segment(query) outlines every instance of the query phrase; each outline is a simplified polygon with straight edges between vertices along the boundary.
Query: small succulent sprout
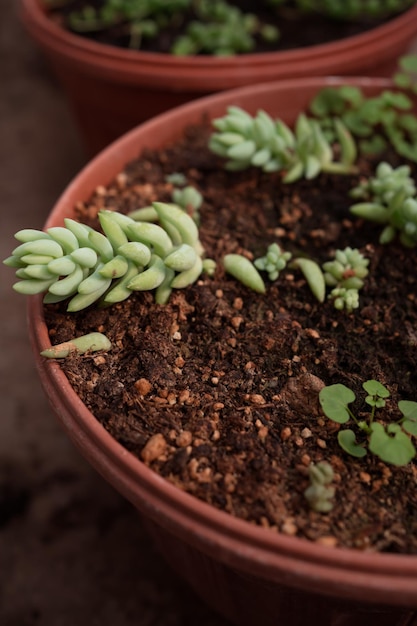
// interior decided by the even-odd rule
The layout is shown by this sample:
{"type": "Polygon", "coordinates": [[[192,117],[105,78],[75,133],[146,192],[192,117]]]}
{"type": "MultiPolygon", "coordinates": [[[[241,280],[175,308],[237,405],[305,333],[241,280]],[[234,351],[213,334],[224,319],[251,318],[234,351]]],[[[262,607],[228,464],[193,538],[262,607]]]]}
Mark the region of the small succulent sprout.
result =
{"type": "Polygon", "coordinates": [[[365,440],[358,443],[355,432],[351,429],[346,429],[338,431],[338,442],[343,450],[354,457],[361,458],[366,455],[366,448],[385,462],[399,466],[404,465],[411,461],[416,455],[416,450],[410,436],[417,435],[417,403],[410,401],[399,401],[398,406],[402,416],[397,422],[391,422],[386,425],[375,421],[376,410],[385,408],[386,399],[390,397],[390,391],[377,380],[369,380],[363,383],[363,388],[367,394],[364,401],[372,408],[367,419],[358,419],[352,411],[349,406],[357,398],[351,389],[342,384],[335,384],[324,387],[319,394],[319,400],[324,413],[328,418],[340,424],[344,424],[352,420],[365,440]]]}
{"type": "Polygon", "coordinates": [[[187,186],[182,189],[174,188],[172,192],[172,199],[175,204],[181,207],[199,226],[200,220],[199,210],[203,202],[203,197],[199,191],[194,187],[190,186],[187,186]]]}
{"type": "Polygon", "coordinates": [[[357,199],[372,199],[372,201],[381,202],[384,204],[388,204],[396,193],[400,190],[404,192],[407,198],[415,195],[416,191],[415,183],[412,177],[410,176],[411,170],[408,165],[403,165],[395,168],[386,162],[380,162],[376,169],[375,176],[361,181],[358,186],[352,189],[350,193],[351,197],[357,199]]]}
{"type": "Polygon", "coordinates": [[[328,286],[342,286],[340,287],[359,289],[364,285],[363,280],[368,274],[369,259],[365,258],[359,250],[347,247],[343,250],[336,250],[334,261],[325,262],[323,266],[325,281],[328,286]]]}
{"type": "Polygon", "coordinates": [[[326,513],[333,509],[333,500],[335,493],[335,488],[328,485],[333,481],[334,473],[331,465],[325,461],[321,461],[316,464],[312,463],[309,468],[309,476],[310,484],[304,492],[304,494],[311,508],[315,511],[321,513],[326,513]]]}
{"type": "Polygon", "coordinates": [[[290,252],[284,252],[277,243],[273,243],[268,247],[266,255],[255,260],[254,263],[255,267],[260,270],[268,273],[269,280],[274,281],[278,278],[279,274],[287,265],[292,256],[290,252]]]}
{"type": "Polygon", "coordinates": [[[57,359],[66,357],[73,353],[83,354],[87,352],[108,351],[111,349],[112,345],[107,336],[99,332],[93,332],[88,334],[81,336],[53,346],[42,351],[41,355],[47,358],[53,358],[57,359]]]}
{"type": "Polygon", "coordinates": [[[357,289],[352,288],[348,289],[343,287],[337,287],[332,290],[329,295],[329,299],[333,301],[334,308],[340,311],[344,310],[348,313],[352,313],[354,309],[359,308],[359,293],[357,289]]]}
{"type": "Polygon", "coordinates": [[[227,273],[231,275],[243,284],[253,290],[259,293],[266,293],[265,285],[259,273],[253,263],[248,259],[242,255],[238,254],[226,254],[223,260],[224,267],[227,273]]]}
{"type": "Polygon", "coordinates": [[[324,277],[327,286],[334,287],[329,295],[329,299],[333,300],[334,307],[339,310],[346,310],[349,314],[354,309],[359,308],[359,289],[363,288],[364,283],[363,279],[368,275],[368,271],[369,259],[365,258],[359,250],[347,247],[343,250],[336,250],[334,260],[323,263],[324,277]]]}
{"type": "Polygon", "coordinates": [[[215,261],[212,259],[204,259],[203,262],[203,272],[210,276],[214,276],[216,269],[217,265],[215,261]]]}
{"type": "Polygon", "coordinates": [[[181,187],[186,185],[187,184],[187,180],[186,176],[182,173],[180,172],[174,172],[170,174],[168,174],[165,178],[166,182],[170,183],[175,186],[181,187]]]}
{"type": "MultiPolygon", "coordinates": [[[[179,206],[171,204],[155,203],[152,208],[161,225],[145,221],[135,221],[131,217],[109,210],[101,210],[98,215],[104,234],[69,219],[65,220],[66,227],[51,228],[46,232],[27,229],[16,234],[17,240],[21,242],[9,258],[4,261],[6,265],[16,268],[17,281],[15,288],[18,292],[29,295],[45,292],[44,303],[55,303],[69,299],[67,311],[72,312],[79,311],[98,301],[103,305],[109,305],[127,299],[133,291],[158,290],[158,302],[167,302],[171,288],[183,288],[196,281],[203,270],[203,249],[196,224],[179,206]]],[[[206,259],[205,263],[210,272],[214,272],[215,266],[213,261],[206,259]]]]}
{"type": "Polygon", "coordinates": [[[368,200],[364,202],[353,204],[350,208],[351,213],[359,217],[385,225],[379,240],[382,244],[390,243],[398,233],[401,244],[407,247],[415,247],[417,243],[417,198],[411,195],[415,193],[414,183],[409,177],[409,169],[405,167],[398,168],[390,173],[383,163],[382,174],[379,166],[379,176],[362,183],[361,187],[354,188],[354,195],[363,192],[368,194],[368,200]],[[384,172],[396,181],[388,188],[381,183],[384,172]]]}

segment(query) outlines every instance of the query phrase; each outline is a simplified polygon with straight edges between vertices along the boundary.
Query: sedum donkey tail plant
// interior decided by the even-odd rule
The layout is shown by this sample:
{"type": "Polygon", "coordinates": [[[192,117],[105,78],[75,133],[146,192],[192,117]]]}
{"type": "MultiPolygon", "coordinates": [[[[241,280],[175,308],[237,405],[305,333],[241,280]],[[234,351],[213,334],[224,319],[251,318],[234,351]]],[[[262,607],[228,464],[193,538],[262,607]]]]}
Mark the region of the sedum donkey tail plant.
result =
{"type": "Polygon", "coordinates": [[[156,202],[152,205],[160,225],[145,221],[136,221],[128,216],[108,210],[99,211],[99,220],[104,234],[71,219],[65,219],[65,227],[54,227],[45,232],[32,229],[21,230],[15,236],[21,243],[3,263],[17,269],[16,274],[20,280],[13,286],[17,292],[28,295],[46,292],[44,303],[54,303],[69,299],[68,312],[76,312],[98,301],[103,305],[109,305],[127,299],[133,291],[155,290],[155,300],[159,303],[166,303],[173,288],[183,288],[196,281],[205,267],[212,272],[215,264],[209,260],[202,261],[203,250],[195,222],[179,206],[156,202]]]}
{"type": "Polygon", "coordinates": [[[283,182],[290,183],[304,177],[311,180],[321,172],[344,174],[351,174],[355,172],[356,146],[350,133],[341,121],[336,122],[337,139],[340,149],[340,160],[336,160],[333,147],[325,137],[317,121],[308,118],[302,113],[297,119],[294,132],[280,119],[274,120],[264,111],[259,111],[254,118],[240,107],[230,106],[226,116],[214,120],[213,124],[218,132],[213,133],[210,139],[209,146],[212,151],[228,160],[225,167],[230,170],[241,170],[251,167],[258,167],[267,172],[283,171],[284,175],[283,182]]]}

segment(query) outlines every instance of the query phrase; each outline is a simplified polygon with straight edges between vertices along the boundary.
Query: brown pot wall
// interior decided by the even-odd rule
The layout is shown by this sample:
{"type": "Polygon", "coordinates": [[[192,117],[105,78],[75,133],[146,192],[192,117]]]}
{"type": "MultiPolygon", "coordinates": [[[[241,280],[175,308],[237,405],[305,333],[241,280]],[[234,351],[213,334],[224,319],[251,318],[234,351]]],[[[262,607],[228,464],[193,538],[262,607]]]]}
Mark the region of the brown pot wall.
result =
{"type": "MultiPolygon", "coordinates": [[[[284,536],[237,519],[183,492],[152,471],[115,441],[79,399],[57,363],[40,357],[39,352],[50,345],[40,296],[29,298],[28,318],[33,351],[43,386],[57,417],[79,450],[102,475],[137,508],[169,563],[212,605],[239,626],[262,625],[303,626],[314,614],[315,623],[328,626],[416,626],[417,594],[417,556],[363,553],[351,550],[325,547],[297,538],[284,536]]],[[[227,104],[239,105],[253,113],[260,107],[290,123],[321,86],[343,84],[343,79],[312,79],[260,85],[208,97],[166,113],[133,130],[113,144],[88,164],[66,189],[49,216],[45,228],[62,224],[64,217],[72,217],[75,203],[87,199],[96,186],[109,183],[128,161],[138,156],[144,148],[157,148],[177,139],[188,124],[199,122],[205,112],[212,118],[224,114],[227,104]]],[[[375,94],[391,83],[381,79],[349,79],[349,83],[364,87],[366,94],[375,94]]]]}
{"type": "Polygon", "coordinates": [[[407,50],[417,31],[417,6],[408,10],[405,14],[367,32],[335,42],[282,52],[243,55],[229,58],[197,57],[176,58],[171,55],[127,50],[96,43],[65,31],[48,19],[42,7],[42,0],[19,0],[21,19],[28,32],[46,56],[68,96],[89,153],[94,154],[129,129],[154,115],[202,95],[261,82],[301,77],[337,75],[361,75],[390,76],[396,65],[396,59],[407,50]]]}

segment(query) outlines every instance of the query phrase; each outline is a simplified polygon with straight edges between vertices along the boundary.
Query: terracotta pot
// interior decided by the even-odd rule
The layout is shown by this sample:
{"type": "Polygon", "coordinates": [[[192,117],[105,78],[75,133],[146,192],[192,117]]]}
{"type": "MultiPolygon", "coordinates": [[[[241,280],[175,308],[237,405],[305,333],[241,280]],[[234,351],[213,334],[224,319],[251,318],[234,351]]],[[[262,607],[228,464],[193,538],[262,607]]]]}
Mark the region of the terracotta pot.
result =
{"type": "MultiPolygon", "coordinates": [[[[140,511],[151,534],[169,562],[207,602],[239,626],[263,625],[303,626],[314,616],[315,623],[324,626],[417,626],[417,567],[417,556],[364,553],[350,549],[329,548],[260,528],[220,511],[184,492],[156,474],[114,440],[79,399],[57,363],[39,357],[39,351],[50,345],[40,297],[32,297],[29,303],[29,327],[34,354],[44,389],[59,420],[79,450],[103,476],[140,511]]],[[[62,224],[64,217],[72,216],[75,202],[87,199],[96,186],[108,184],[128,161],[138,156],[144,147],[154,149],[176,140],[189,123],[198,123],[205,113],[212,117],[223,115],[228,104],[239,105],[254,114],[259,107],[291,123],[321,86],[342,84],[342,79],[312,79],[260,85],[209,96],[166,113],[138,127],[114,143],[88,164],[69,186],[58,201],[44,228],[62,224]]],[[[390,83],[382,79],[357,78],[348,81],[363,88],[367,94],[375,94],[390,83]]]]}
{"type": "Polygon", "coordinates": [[[417,5],[398,17],[365,33],[334,42],[291,51],[243,55],[229,58],[199,57],[177,58],[171,55],[127,50],[96,43],[67,32],[48,19],[42,6],[42,0],[20,0],[20,14],[26,29],[45,54],[69,98],[89,153],[93,154],[137,124],[163,111],[206,94],[261,82],[300,77],[339,75],[377,75],[390,76],[396,65],[396,59],[407,50],[417,31],[417,5]]]}

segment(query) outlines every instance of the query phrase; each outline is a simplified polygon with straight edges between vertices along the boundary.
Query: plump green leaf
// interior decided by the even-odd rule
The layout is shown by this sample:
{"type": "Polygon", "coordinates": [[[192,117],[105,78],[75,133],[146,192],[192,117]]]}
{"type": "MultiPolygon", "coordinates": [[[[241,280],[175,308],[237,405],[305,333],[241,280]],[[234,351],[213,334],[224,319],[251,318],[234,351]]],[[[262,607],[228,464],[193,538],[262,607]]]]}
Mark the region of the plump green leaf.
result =
{"type": "Polygon", "coordinates": [[[294,261],[294,263],[302,272],[313,294],[319,302],[323,302],[325,298],[325,290],[326,288],[324,275],[319,265],[314,260],[303,258],[299,258],[294,261]]]}

